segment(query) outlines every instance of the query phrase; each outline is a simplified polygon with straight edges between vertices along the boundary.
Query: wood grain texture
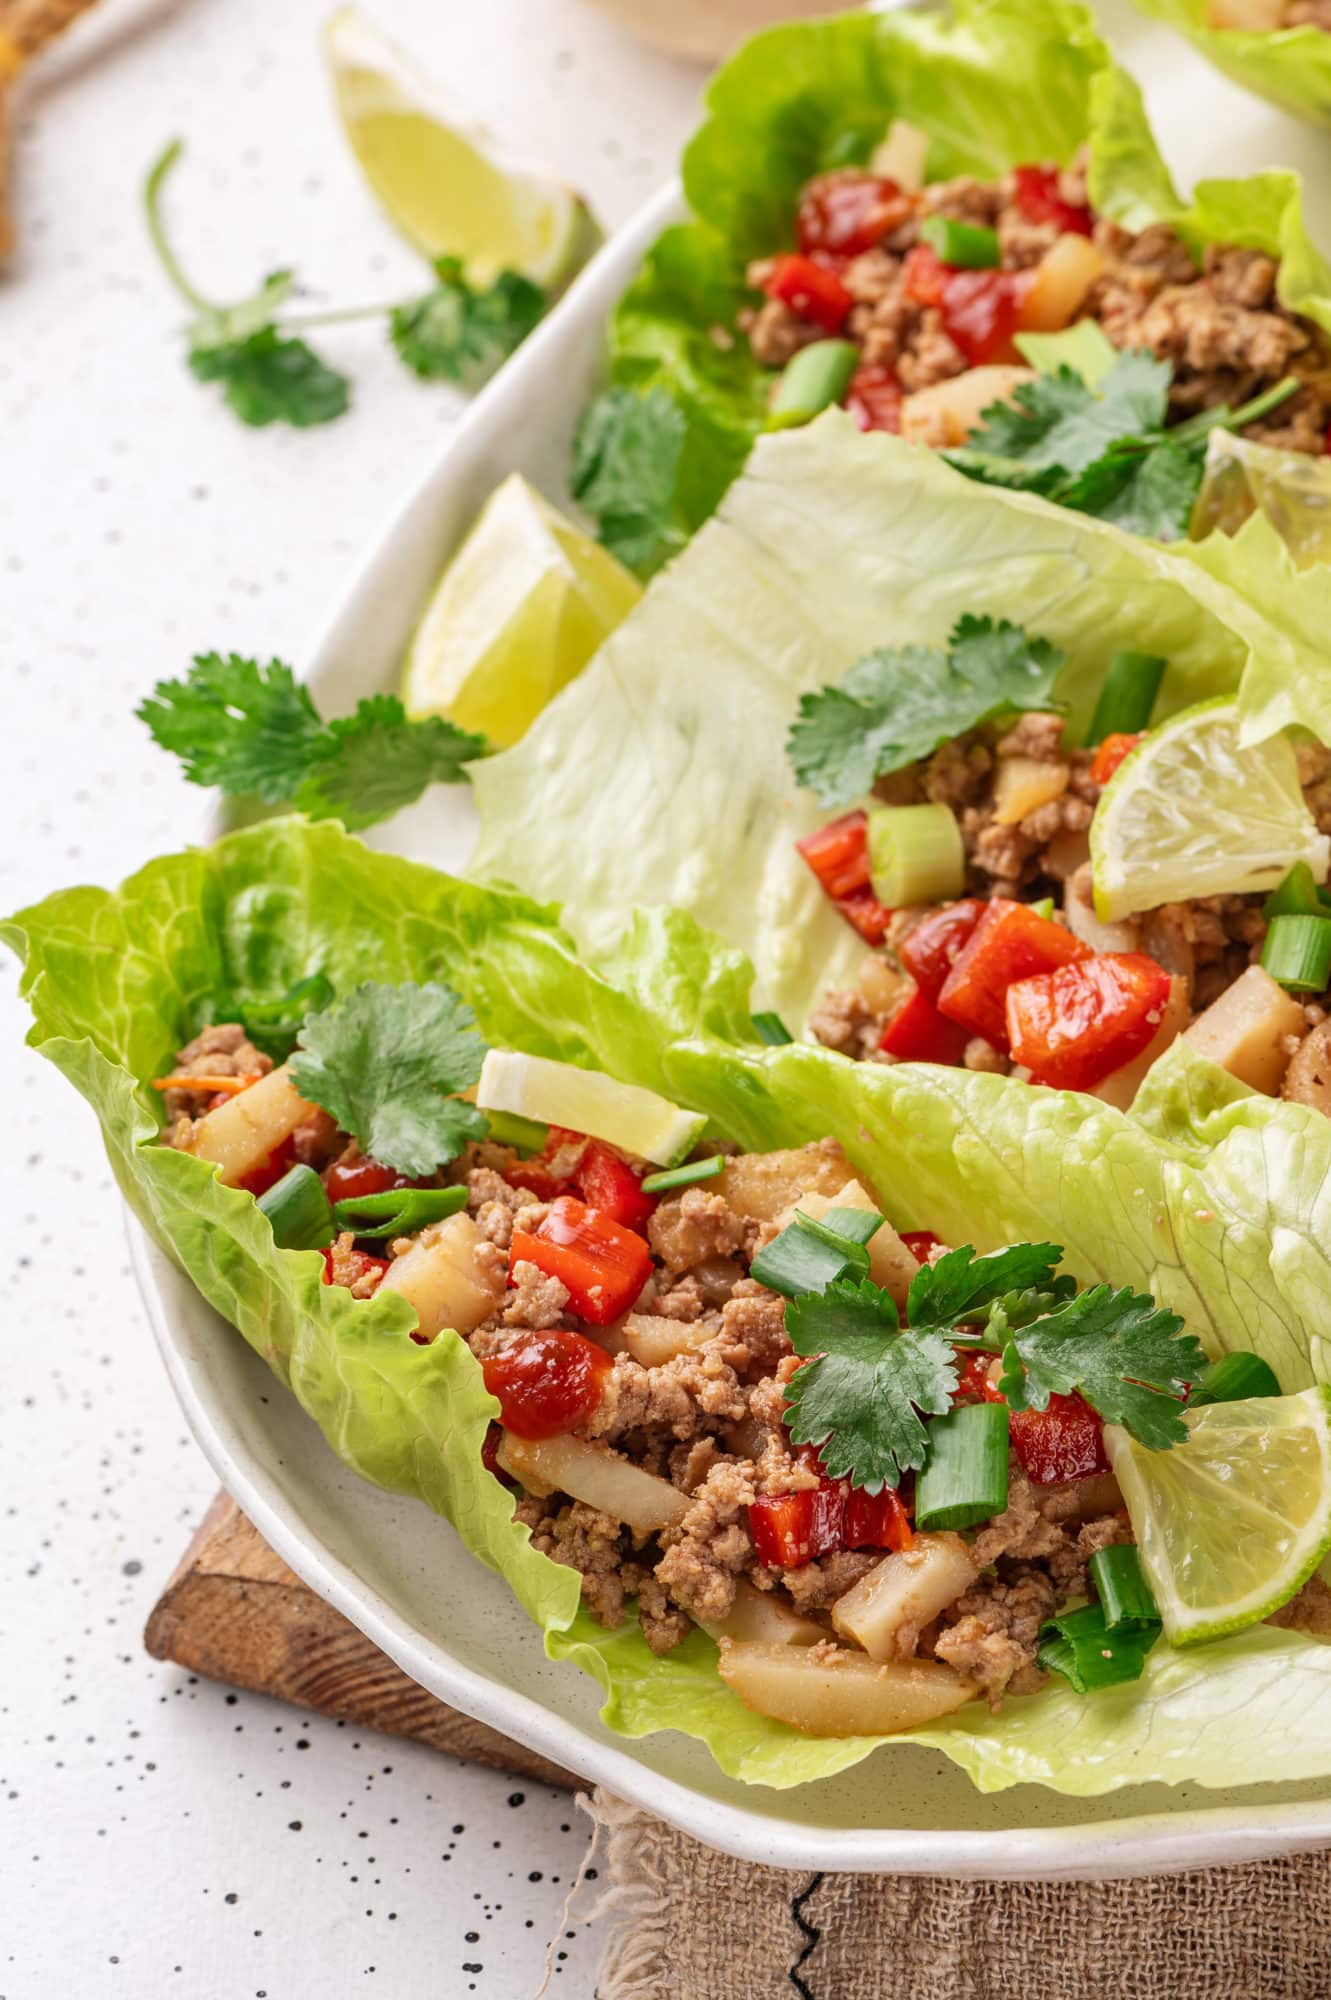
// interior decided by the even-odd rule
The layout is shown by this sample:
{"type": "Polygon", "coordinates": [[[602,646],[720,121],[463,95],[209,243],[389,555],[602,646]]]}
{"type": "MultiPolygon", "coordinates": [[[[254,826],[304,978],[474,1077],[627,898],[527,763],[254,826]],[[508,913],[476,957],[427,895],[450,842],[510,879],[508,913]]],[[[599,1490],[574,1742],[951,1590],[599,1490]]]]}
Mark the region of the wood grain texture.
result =
{"type": "Polygon", "coordinates": [[[149,1654],[226,1684],[259,1692],[387,1734],[411,1738],[461,1758],[569,1788],[579,1783],[572,1774],[435,1699],[406,1675],[347,1620],[320,1599],[279,1559],[228,1495],[219,1493],[150,1615],[144,1637],[149,1654]]]}

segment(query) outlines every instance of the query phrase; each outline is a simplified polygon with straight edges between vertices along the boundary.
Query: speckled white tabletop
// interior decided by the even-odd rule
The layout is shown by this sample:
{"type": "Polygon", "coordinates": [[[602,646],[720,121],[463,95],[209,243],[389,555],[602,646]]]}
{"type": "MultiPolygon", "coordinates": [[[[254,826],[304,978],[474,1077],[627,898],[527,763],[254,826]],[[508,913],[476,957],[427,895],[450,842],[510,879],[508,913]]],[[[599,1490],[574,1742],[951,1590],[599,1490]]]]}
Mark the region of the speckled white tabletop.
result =
{"type": "MultiPolygon", "coordinates": [[[[592,1994],[596,1930],[560,1930],[561,1902],[586,1850],[586,1825],[568,1797],[208,1684],[149,1661],[139,1643],[146,1614],[215,1487],[159,1371],[125,1256],[120,1209],[90,1120],[63,1081],[17,1045],[25,1023],[9,958],[0,971],[1,1214],[12,1271],[6,1292],[0,1507],[0,2000],[186,1995],[192,2000],[296,2000],[312,1993],[519,1999],[536,1991],[553,1937],[553,1994],[592,1994]]],[[[324,334],[323,347],[357,384],[352,413],[321,431],[245,430],[184,373],[175,306],[148,257],[136,209],[143,167],[172,132],[189,142],[171,201],[185,258],[203,289],[236,296],[272,267],[293,263],[318,302],[357,303],[417,287],[421,271],[372,208],[331,116],[316,38],[331,0],[102,0],[32,91],[17,150],[23,251],[0,284],[0,691],[8,751],[0,825],[0,911],[80,879],[108,883],[196,831],[201,804],[131,716],[149,685],[212,646],[301,659],[360,551],[445,439],[460,403],[409,378],[369,327],[324,334]]],[[[587,193],[608,226],[621,222],[669,171],[698,94],[698,72],[651,54],[579,0],[367,0],[368,9],[476,108],[587,193]]]]}

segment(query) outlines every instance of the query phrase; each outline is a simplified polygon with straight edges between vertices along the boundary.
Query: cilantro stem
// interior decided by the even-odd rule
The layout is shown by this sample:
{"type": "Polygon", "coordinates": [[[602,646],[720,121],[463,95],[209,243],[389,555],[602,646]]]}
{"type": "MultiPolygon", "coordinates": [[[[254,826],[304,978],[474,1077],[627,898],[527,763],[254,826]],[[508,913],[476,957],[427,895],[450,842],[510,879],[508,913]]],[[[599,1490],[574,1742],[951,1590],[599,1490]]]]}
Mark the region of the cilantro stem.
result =
{"type": "Polygon", "coordinates": [[[1289,399],[1301,386],[1295,376],[1286,376],[1280,382],[1232,412],[1225,406],[1202,412],[1164,434],[1169,442],[1186,444],[1202,440],[1214,429],[1238,430],[1258,420],[1289,399]]]}
{"type": "Polygon", "coordinates": [[[184,141],[177,136],[168,143],[150,169],[143,188],[143,204],[148,232],[161,265],[170,282],[183,299],[197,311],[209,311],[212,303],[193,287],[169,242],[161,213],[161,199],[166,180],[184,151],[184,141]]]}
{"type": "Polygon", "coordinates": [[[404,302],[392,301],[381,304],[281,316],[282,332],[298,331],[373,318],[387,318],[404,302]]]}

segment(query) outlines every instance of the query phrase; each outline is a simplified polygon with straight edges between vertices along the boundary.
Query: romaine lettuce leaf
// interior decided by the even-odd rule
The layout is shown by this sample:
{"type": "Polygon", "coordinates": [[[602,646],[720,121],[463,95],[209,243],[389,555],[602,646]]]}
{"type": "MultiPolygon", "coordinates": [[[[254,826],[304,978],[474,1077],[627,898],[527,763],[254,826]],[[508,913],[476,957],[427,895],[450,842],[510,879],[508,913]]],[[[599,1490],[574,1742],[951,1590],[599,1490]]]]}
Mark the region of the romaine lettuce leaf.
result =
{"type": "Polygon", "coordinates": [[[1142,10],[1184,34],[1205,58],[1243,87],[1304,119],[1323,125],[1331,124],[1331,40],[1323,29],[1311,24],[1268,33],[1209,28],[1207,0],[1136,0],[1142,10]]]}
{"type": "Polygon", "coordinates": [[[881,645],[940,645],[965,613],[1010,619],[1069,654],[1057,693],[1069,704],[1071,740],[1086,728],[1109,657],[1120,648],[1152,652],[1168,659],[1158,714],[1240,687],[1252,741],[1297,717],[1331,739],[1331,686],[1322,639],[1328,610],[1325,571],[1293,572],[1264,520],[1253,519],[1237,537],[1161,549],[1112,526],[1029,497],[973,484],[932,453],[882,434],[863,437],[835,410],[805,428],[765,436],[714,518],[653,584],[577,682],[561,693],[516,747],[473,767],[473,789],[483,824],[475,869],[562,903],[583,943],[600,950],[640,904],[675,904],[748,954],[757,968],[760,1000],[800,1028],[820,993],[851,976],[864,947],[827,901],[793,844],[828,816],[795,782],[784,744],[802,692],[840,680],[855,660],[881,645]]]}
{"type": "MultiPolygon", "coordinates": [[[[511,1496],[481,1468],[481,1443],[496,1407],[465,1344],[447,1332],[425,1349],[407,1339],[411,1313],[400,1298],[360,1303],[322,1283],[319,1255],[278,1251],[253,1200],[219,1185],[203,1162],[157,1147],[157,1103],[147,1087],[218,987],[258,996],[320,969],[343,991],[360,979],[447,978],[471,1002],[489,1039],[578,1062],[666,1092],[751,1147],[837,1136],[895,1217],[989,1249],[1017,1235],[1062,1239],[1077,1274],[1135,1284],[1180,1308],[1214,1351],[1243,1344],[1272,1361],[1287,1391],[1331,1374],[1322,1334],[1331,1242],[1331,1123],[1302,1108],[1254,1098],[1196,1057],[1178,1051],[1156,1069],[1138,1117],[996,1076],[851,1064],[818,1048],[744,1046],[748,969],[682,916],[639,919],[597,971],[579,964],[555,914],[510,891],[488,891],[363,847],[334,825],[284,820],[235,833],[213,847],[155,861],[116,893],[86,888],[55,895],[0,928],[23,958],[36,1044],[94,1104],[120,1184],[147,1225],[283,1379],[349,1465],[375,1483],[418,1498],[453,1521],[469,1549],[503,1575],[544,1633],[548,1650],[595,1675],[607,1692],[606,1721],[631,1737],[670,1727],[700,1738],[732,1776],[782,1788],[835,1773],[874,1750],[871,1740],[810,1740],[746,1711],[715,1676],[713,1645],[700,1633],[658,1660],[633,1626],[608,1635],[580,1609],[577,1575],[538,1554],[511,1518],[511,1496]]],[[[911,1740],[937,1745],[987,1791],[1029,1781],[1086,1796],[1153,1779],[1225,1786],[1331,1774],[1331,1647],[1264,1627],[1191,1656],[1156,1648],[1142,1682],[1085,1700],[1061,1689],[1008,1704],[997,1718],[977,1704],[911,1740]]]]}

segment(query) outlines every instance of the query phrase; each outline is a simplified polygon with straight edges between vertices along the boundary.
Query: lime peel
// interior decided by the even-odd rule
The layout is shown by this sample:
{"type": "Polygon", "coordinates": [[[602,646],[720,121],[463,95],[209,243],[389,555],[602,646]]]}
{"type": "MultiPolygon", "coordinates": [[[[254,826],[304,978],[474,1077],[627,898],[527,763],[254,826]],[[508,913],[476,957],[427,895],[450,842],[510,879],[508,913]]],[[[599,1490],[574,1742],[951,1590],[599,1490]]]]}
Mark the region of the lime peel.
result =
{"type": "Polygon", "coordinates": [[[476,1098],[478,1106],[565,1128],[597,1138],[662,1167],[675,1166],[688,1155],[706,1127],[706,1117],[687,1112],[643,1086],[623,1084],[599,1071],[589,1071],[557,1060],[492,1049],[485,1056],[476,1098]]]}

